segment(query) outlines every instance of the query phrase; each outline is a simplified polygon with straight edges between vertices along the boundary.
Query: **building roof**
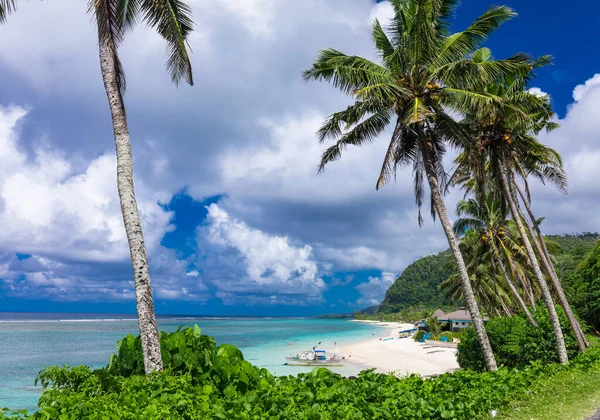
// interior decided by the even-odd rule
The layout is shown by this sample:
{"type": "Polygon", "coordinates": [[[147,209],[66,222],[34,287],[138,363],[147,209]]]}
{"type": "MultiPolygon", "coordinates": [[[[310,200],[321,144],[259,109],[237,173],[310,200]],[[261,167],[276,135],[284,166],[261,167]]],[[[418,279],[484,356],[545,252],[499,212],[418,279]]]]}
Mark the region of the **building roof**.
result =
{"type": "MultiPolygon", "coordinates": [[[[438,317],[439,322],[440,321],[472,321],[471,315],[469,311],[463,308],[461,308],[453,312],[446,314],[442,317],[438,317]]],[[[488,318],[486,317],[482,319],[487,322],[488,318]]]]}
{"type": "Polygon", "coordinates": [[[438,318],[438,320],[444,317],[445,315],[445,314],[441,309],[437,309],[432,315],[432,317],[438,318]]]}

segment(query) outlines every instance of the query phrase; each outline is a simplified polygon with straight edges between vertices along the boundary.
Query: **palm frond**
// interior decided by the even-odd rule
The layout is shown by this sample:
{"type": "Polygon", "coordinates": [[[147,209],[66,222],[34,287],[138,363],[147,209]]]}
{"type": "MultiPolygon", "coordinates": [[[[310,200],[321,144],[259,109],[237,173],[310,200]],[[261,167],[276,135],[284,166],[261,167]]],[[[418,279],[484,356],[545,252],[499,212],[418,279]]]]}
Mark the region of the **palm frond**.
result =
{"type": "Polygon", "coordinates": [[[323,154],[321,160],[318,171],[319,173],[323,172],[326,164],[332,161],[338,160],[341,156],[342,151],[349,145],[359,146],[371,141],[384,130],[390,121],[390,111],[385,110],[374,114],[358,124],[339,139],[334,146],[329,147],[323,154]]]}
{"type": "Polygon", "coordinates": [[[134,27],[138,20],[140,14],[141,0],[117,0],[116,11],[117,17],[121,20],[124,30],[130,29],[134,27]]]}
{"type": "Polygon", "coordinates": [[[178,83],[183,77],[189,85],[193,85],[193,77],[191,64],[188,52],[187,38],[193,27],[193,22],[191,16],[191,8],[185,1],[179,0],[140,0],[140,10],[143,14],[143,20],[153,28],[155,28],[159,34],[167,43],[167,58],[166,67],[174,83],[178,83]]]}
{"type": "Polygon", "coordinates": [[[314,80],[323,80],[332,83],[333,86],[346,94],[352,94],[357,90],[370,86],[380,84],[393,84],[394,80],[389,70],[364,58],[356,56],[349,56],[330,48],[320,52],[311,69],[307,70],[302,74],[305,81],[314,80]]]}
{"type": "Polygon", "coordinates": [[[333,114],[328,117],[317,132],[319,141],[322,142],[326,139],[337,139],[343,134],[343,130],[347,130],[354,125],[358,123],[367,115],[382,111],[382,107],[378,104],[371,101],[358,101],[354,104],[349,106],[344,110],[333,114]]]}
{"type": "Polygon", "coordinates": [[[451,62],[442,66],[432,69],[430,80],[438,80],[444,85],[470,90],[481,91],[485,90],[490,84],[497,83],[501,83],[506,79],[516,75],[522,76],[531,70],[532,61],[530,55],[519,53],[505,59],[477,62],[470,57],[465,59],[451,62]]]}
{"type": "Polygon", "coordinates": [[[442,46],[441,51],[431,67],[438,68],[459,60],[467,59],[472,52],[480,47],[481,44],[502,24],[516,16],[516,13],[510,8],[503,6],[492,6],[472,23],[468,28],[461,32],[448,36],[442,46]]]}
{"type": "Polygon", "coordinates": [[[0,24],[6,23],[6,19],[8,15],[16,10],[17,4],[16,0],[0,0],[0,24]]]}
{"type": "Polygon", "coordinates": [[[489,107],[495,103],[499,104],[501,99],[485,92],[480,92],[461,89],[449,87],[445,87],[441,92],[440,99],[441,104],[451,110],[456,112],[469,113],[484,114],[489,107]]]}
{"type": "Polygon", "coordinates": [[[380,23],[376,18],[373,24],[372,37],[376,47],[385,63],[388,64],[388,69],[392,70],[391,67],[386,60],[393,55],[395,51],[395,49],[392,44],[380,23]]]}
{"type": "Polygon", "coordinates": [[[389,178],[394,171],[396,164],[394,157],[401,138],[401,132],[402,126],[398,120],[392,136],[382,163],[382,167],[376,185],[376,190],[379,190],[384,184],[388,182],[389,178]]]}

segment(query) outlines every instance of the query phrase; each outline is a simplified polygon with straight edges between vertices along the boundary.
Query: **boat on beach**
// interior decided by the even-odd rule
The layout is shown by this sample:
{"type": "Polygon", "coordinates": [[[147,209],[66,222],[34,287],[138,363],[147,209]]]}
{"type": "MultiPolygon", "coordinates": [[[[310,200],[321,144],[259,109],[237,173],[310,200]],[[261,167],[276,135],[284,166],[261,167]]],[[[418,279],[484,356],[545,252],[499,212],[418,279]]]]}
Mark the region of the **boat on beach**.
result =
{"type": "Polygon", "coordinates": [[[327,354],[326,350],[322,350],[312,349],[314,350],[305,351],[294,356],[286,357],[286,361],[285,365],[292,366],[343,366],[344,358],[341,357],[335,354],[327,354]]]}

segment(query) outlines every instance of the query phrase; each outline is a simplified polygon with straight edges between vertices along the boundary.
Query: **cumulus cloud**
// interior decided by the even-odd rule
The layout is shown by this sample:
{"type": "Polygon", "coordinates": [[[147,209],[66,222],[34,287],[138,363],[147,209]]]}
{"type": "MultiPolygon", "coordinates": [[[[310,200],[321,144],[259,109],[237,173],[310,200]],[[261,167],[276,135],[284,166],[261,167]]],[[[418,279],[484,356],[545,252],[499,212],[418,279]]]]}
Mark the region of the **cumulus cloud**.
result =
{"type": "Polygon", "coordinates": [[[356,288],[360,293],[360,297],[357,301],[357,305],[378,305],[384,298],[386,292],[396,279],[398,277],[397,274],[389,272],[382,272],[381,277],[369,277],[367,282],[356,286],[356,288]]]}
{"type": "MultiPolygon", "coordinates": [[[[116,187],[116,160],[113,154],[103,154],[90,162],[82,172],[76,172],[68,160],[49,145],[35,145],[32,157],[24,152],[19,143],[17,125],[28,114],[25,109],[18,107],[0,108],[0,158],[4,164],[0,167],[0,223],[3,233],[0,243],[0,249],[28,253],[42,253],[81,260],[96,261],[117,261],[125,259],[129,255],[116,187]]],[[[157,246],[165,233],[171,229],[170,220],[172,215],[158,205],[158,195],[145,188],[144,183],[139,181],[140,199],[138,203],[144,222],[150,252],[157,246]]]]}
{"type": "Polygon", "coordinates": [[[208,208],[208,229],[202,233],[207,235],[208,241],[223,248],[223,252],[218,252],[213,258],[218,262],[227,262],[226,267],[243,271],[244,275],[226,278],[215,279],[215,285],[219,291],[217,295],[227,301],[232,299],[232,294],[243,293],[253,295],[275,296],[282,295],[306,295],[319,299],[326,283],[318,275],[317,263],[313,258],[310,245],[298,246],[292,245],[287,237],[267,234],[229,216],[230,215],[216,204],[211,204],[208,208]]]}
{"type": "Polygon", "coordinates": [[[536,217],[547,216],[542,228],[547,232],[560,234],[587,231],[599,231],[600,215],[591,209],[597,208],[600,195],[600,185],[596,180],[600,178],[600,99],[600,73],[596,75],[574,88],[573,95],[575,102],[569,106],[566,116],[559,121],[560,128],[540,136],[540,141],[556,149],[562,156],[569,184],[567,197],[550,185],[544,186],[534,183],[533,204],[538,213],[536,217]]]}
{"type": "Polygon", "coordinates": [[[574,100],[578,102],[582,99],[584,95],[593,89],[600,86],[600,73],[596,73],[593,77],[589,79],[583,84],[578,85],[574,88],[573,95],[574,100]]]}
{"type": "MultiPolygon", "coordinates": [[[[67,156],[62,154],[48,141],[31,143],[32,154],[28,154],[22,144],[20,126],[27,124],[27,109],[13,106],[8,108],[0,107],[0,158],[4,164],[0,167],[0,228],[3,233],[0,239],[0,253],[4,253],[2,279],[12,296],[33,297],[52,297],[64,300],[107,299],[132,299],[134,295],[128,249],[116,186],[116,162],[113,154],[102,154],[88,163],[81,171],[76,171],[67,156]],[[16,259],[15,252],[32,256],[22,260],[16,259]]],[[[186,299],[199,298],[197,294],[205,288],[199,279],[189,279],[187,283],[175,280],[184,277],[187,263],[178,260],[174,252],[160,246],[160,241],[173,227],[170,222],[172,214],[161,207],[158,201],[172,195],[163,191],[151,191],[142,181],[137,183],[138,201],[148,252],[151,258],[157,297],[167,299],[181,298],[186,299]]]]}
{"type": "Polygon", "coordinates": [[[529,89],[528,88],[528,92],[534,95],[544,97],[542,96],[547,96],[548,94],[537,87],[533,87],[529,89]]]}
{"type": "MultiPolygon", "coordinates": [[[[267,231],[285,226],[286,232],[299,240],[312,244],[320,261],[329,262],[334,269],[355,270],[370,268],[388,271],[401,270],[418,256],[445,248],[446,242],[439,226],[427,222],[423,228],[418,227],[411,172],[408,168],[400,168],[396,179],[379,191],[375,191],[375,183],[387,145],[387,133],[372,144],[362,148],[350,147],[345,150],[341,160],[329,164],[323,174],[317,175],[317,165],[324,146],[316,140],[315,133],[326,115],[314,111],[294,117],[286,117],[280,120],[263,120],[259,123],[267,130],[268,143],[260,147],[249,145],[243,149],[235,148],[227,149],[220,159],[222,182],[230,197],[223,204],[227,210],[267,231]]],[[[451,209],[458,196],[453,195],[448,202],[451,209]]]]}

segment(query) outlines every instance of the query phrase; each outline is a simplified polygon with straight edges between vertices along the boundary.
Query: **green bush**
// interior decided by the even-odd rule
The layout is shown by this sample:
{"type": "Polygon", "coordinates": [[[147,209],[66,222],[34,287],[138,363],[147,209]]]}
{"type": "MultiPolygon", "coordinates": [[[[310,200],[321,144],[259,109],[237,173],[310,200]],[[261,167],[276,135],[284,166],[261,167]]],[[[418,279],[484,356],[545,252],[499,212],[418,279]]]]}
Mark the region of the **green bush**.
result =
{"type": "MultiPolygon", "coordinates": [[[[189,374],[193,383],[209,383],[220,390],[229,394],[235,392],[243,393],[251,389],[256,389],[262,381],[274,381],[273,376],[265,369],[261,369],[244,360],[242,352],[235,347],[227,344],[217,346],[213,338],[206,335],[202,335],[199,327],[195,325],[185,329],[181,327],[172,333],[160,332],[161,353],[164,369],[168,372],[176,375],[189,374]]],[[[104,370],[96,371],[94,374],[107,377],[118,376],[128,377],[135,375],[144,375],[144,370],[140,336],[128,335],[118,342],[116,354],[111,355],[109,364],[104,370]]],[[[47,380],[48,376],[43,370],[39,378],[47,380]]]]}
{"type": "MultiPolygon", "coordinates": [[[[556,353],[555,340],[546,308],[540,307],[534,315],[538,327],[533,327],[528,320],[516,315],[512,317],[501,317],[490,319],[485,326],[497,363],[502,366],[513,367],[524,367],[535,361],[540,361],[544,363],[556,363],[558,359],[556,353]]],[[[478,342],[474,328],[470,327],[463,332],[458,345],[457,361],[461,367],[481,371],[485,369],[484,359],[478,342]]],[[[567,319],[562,308],[557,306],[557,310],[564,335],[569,358],[575,357],[578,352],[577,344],[567,319]]]]}
{"type": "Polygon", "coordinates": [[[425,334],[425,332],[421,330],[419,330],[414,336],[414,340],[418,342],[422,340],[422,339],[425,334]]]}

